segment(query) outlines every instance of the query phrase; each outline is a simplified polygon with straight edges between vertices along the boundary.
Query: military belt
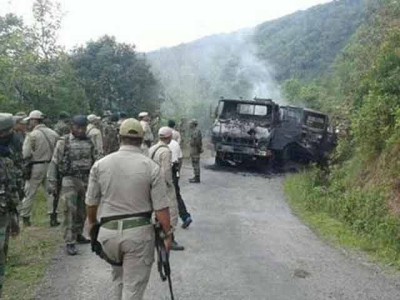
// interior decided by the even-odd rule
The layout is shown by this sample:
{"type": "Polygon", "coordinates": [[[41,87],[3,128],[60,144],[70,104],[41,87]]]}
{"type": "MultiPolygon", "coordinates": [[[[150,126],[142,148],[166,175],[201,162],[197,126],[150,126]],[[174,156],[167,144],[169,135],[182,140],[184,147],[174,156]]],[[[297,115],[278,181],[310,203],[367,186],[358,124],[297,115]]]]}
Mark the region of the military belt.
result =
{"type": "Polygon", "coordinates": [[[48,160],[50,161],[34,161],[29,163],[33,165],[38,164],[42,164],[49,163],[52,161],[48,160]]]}
{"type": "Polygon", "coordinates": [[[102,225],[104,228],[112,230],[118,230],[119,228],[119,224],[121,221],[122,225],[121,230],[130,229],[151,224],[151,223],[150,219],[146,218],[139,218],[141,219],[124,220],[114,221],[110,221],[103,224],[102,225]]]}

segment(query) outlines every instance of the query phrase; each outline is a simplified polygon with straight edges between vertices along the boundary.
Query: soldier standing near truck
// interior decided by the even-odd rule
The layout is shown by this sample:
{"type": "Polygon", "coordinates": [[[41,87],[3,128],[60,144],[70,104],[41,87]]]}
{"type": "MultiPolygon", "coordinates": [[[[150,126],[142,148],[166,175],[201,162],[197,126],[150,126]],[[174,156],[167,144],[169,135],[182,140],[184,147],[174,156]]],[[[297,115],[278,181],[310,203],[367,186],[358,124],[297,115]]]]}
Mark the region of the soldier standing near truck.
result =
{"type": "Polygon", "coordinates": [[[190,123],[190,155],[192,163],[194,173],[194,177],[190,179],[189,180],[190,183],[200,183],[200,158],[202,152],[203,154],[202,138],[202,134],[200,130],[199,128],[198,130],[198,121],[194,118],[190,123]]]}

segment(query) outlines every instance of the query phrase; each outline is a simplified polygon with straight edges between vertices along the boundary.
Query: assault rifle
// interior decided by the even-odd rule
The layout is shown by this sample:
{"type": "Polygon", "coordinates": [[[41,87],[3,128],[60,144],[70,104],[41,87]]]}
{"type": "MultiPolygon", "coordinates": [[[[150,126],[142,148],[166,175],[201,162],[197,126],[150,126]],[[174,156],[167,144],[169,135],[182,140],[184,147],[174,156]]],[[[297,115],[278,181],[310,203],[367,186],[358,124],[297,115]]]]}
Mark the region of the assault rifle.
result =
{"type": "Polygon", "coordinates": [[[157,259],[158,259],[157,263],[158,271],[160,274],[161,279],[164,283],[167,279],[168,281],[171,298],[171,300],[174,300],[174,296],[173,291],[171,277],[171,270],[169,260],[169,254],[165,246],[163,237],[164,233],[163,232],[160,224],[156,223],[154,226],[155,230],[155,243],[157,254],[157,259]]]}

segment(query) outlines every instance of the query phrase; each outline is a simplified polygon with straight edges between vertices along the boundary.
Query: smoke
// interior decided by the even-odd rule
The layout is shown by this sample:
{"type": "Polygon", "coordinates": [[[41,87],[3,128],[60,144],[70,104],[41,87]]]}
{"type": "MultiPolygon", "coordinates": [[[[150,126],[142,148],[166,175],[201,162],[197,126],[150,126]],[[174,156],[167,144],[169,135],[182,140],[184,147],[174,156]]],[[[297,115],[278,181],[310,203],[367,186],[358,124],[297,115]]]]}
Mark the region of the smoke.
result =
{"type": "Polygon", "coordinates": [[[162,107],[163,112],[168,115],[194,116],[205,121],[209,113],[203,113],[211,107],[215,107],[220,97],[235,99],[269,98],[280,104],[283,104],[279,85],[274,78],[273,68],[264,60],[260,59],[257,45],[253,42],[254,36],[254,29],[246,29],[234,33],[214,35],[189,43],[170,48],[166,48],[146,54],[154,71],[164,87],[166,97],[162,107]]]}

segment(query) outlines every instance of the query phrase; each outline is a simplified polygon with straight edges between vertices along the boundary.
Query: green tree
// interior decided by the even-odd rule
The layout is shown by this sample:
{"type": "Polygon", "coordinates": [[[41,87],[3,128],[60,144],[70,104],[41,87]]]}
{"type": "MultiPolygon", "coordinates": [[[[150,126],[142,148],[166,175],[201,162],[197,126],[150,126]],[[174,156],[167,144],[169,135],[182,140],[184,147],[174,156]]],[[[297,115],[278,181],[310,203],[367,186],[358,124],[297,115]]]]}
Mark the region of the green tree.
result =
{"type": "Polygon", "coordinates": [[[160,108],[160,87],[144,57],[138,55],[135,51],[135,46],[121,43],[117,43],[114,37],[104,36],[98,40],[89,42],[86,46],[75,49],[71,57],[72,66],[76,71],[81,85],[84,90],[89,103],[90,110],[100,112],[104,110],[120,110],[135,114],[142,110],[154,111],[160,108]]]}

